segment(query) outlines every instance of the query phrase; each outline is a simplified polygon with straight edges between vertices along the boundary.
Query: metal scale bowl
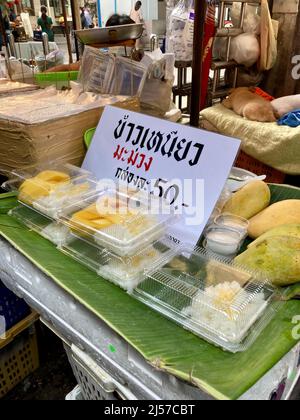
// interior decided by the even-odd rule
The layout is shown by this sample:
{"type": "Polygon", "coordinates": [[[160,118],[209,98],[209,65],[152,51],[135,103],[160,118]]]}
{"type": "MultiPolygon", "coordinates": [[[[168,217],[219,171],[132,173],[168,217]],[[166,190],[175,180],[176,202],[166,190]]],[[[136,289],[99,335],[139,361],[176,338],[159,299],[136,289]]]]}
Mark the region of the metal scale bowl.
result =
{"type": "Polygon", "coordinates": [[[109,27],[84,30],[79,30],[75,32],[77,37],[82,44],[87,45],[96,46],[102,47],[116,45],[121,45],[132,46],[136,43],[134,42],[141,37],[143,33],[143,24],[128,24],[130,25],[125,25],[109,27]]]}

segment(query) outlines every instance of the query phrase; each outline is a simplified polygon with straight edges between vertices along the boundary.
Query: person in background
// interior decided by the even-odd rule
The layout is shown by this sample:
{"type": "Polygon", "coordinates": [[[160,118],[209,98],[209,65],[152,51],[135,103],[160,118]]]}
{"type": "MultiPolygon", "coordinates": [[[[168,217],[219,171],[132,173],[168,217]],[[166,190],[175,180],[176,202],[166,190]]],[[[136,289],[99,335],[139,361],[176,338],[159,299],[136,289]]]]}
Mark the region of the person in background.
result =
{"type": "Polygon", "coordinates": [[[66,29],[65,25],[64,16],[61,16],[58,20],[59,23],[62,31],[63,36],[66,37],[66,29]]]}
{"type": "Polygon", "coordinates": [[[10,9],[9,14],[9,18],[10,22],[15,22],[17,18],[17,16],[14,10],[12,9],[10,9]]]}
{"type": "Polygon", "coordinates": [[[51,16],[50,18],[47,14],[47,8],[44,6],[42,6],[41,9],[41,16],[37,21],[37,25],[41,28],[42,32],[43,32],[47,33],[49,41],[50,42],[54,42],[53,22],[51,16]]]}
{"type": "MultiPolygon", "coordinates": [[[[134,8],[131,10],[130,17],[136,24],[140,24],[145,22],[144,21],[142,13],[142,3],[141,1],[137,1],[135,4],[134,8]]],[[[137,39],[135,49],[136,47],[136,50],[142,49],[142,44],[141,39],[137,39]]],[[[145,31],[145,26],[144,28],[144,33],[145,31]]]]}
{"type": "MultiPolygon", "coordinates": [[[[18,28],[22,26],[22,21],[21,16],[16,16],[15,14],[15,18],[12,22],[12,20],[10,20],[10,24],[12,29],[12,33],[14,37],[15,42],[18,42],[19,34],[17,28],[18,28]]],[[[12,15],[11,18],[13,17],[12,15]]]]}
{"type": "Polygon", "coordinates": [[[80,13],[81,23],[82,29],[88,29],[88,27],[85,15],[85,11],[84,7],[80,7],[80,13]]]}
{"type": "Polygon", "coordinates": [[[134,8],[131,10],[130,17],[134,22],[138,24],[143,23],[143,17],[141,7],[142,9],[142,3],[141,1],[137,1],[135,4],[134,8]]]}
{"type": "Polygon", "coordinates": [[[86,21],[87,27],[90,29],[94,28],[94,25],[92,17],[90,11],[87,7],[85,7],[84,12],[85,17],[86,21]]]}
{"type": "MultiPolygon", "coordinates": [[[[9,20],[7,16],[3,16],[3,28],[6,34],[7,34],[10,32],[10,28],[11,29],[9,20]]],[[[3,40],[3,36],[0,29],[0,51],[2,51],[2,48],[5,44],[5,40],[3,40]]]]}

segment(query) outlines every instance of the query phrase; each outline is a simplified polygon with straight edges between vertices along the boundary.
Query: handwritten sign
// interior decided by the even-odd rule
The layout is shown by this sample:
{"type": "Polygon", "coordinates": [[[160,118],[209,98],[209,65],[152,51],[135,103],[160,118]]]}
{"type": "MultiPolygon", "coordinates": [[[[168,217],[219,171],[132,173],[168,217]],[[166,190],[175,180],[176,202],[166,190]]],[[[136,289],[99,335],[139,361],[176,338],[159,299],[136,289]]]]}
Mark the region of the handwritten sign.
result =
{"type": "Polygon", "coordinates": [[[183,212],[183,219],[174,230],[175,240],[197,243],[216,205],[227,179],[240,147],[240,140],[226,137],[186,126],[108,106],[105,110],[99,124],[83,165],[84,169],[91,171],[99,179],[110,179],[148,192],[149,194],[162,197],[170,202],[178,212],[183,212]]]}

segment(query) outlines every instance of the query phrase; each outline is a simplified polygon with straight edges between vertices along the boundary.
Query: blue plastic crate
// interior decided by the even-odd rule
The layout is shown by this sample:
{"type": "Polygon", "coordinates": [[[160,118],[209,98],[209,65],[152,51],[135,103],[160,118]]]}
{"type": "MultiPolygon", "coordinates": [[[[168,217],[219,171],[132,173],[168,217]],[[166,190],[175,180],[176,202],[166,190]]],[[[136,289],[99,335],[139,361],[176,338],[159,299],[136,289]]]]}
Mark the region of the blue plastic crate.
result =
{"type": "Polygon", "coordinates": [[[0,331],[0,335],[4,332],[2,329],[4,325],[5,332],[7,331],[22,320],[29,315],[31,311],[29,307],[25,302],[25,301],[19,298],[13,293],[8,289],[0,282],[0,331]]]}

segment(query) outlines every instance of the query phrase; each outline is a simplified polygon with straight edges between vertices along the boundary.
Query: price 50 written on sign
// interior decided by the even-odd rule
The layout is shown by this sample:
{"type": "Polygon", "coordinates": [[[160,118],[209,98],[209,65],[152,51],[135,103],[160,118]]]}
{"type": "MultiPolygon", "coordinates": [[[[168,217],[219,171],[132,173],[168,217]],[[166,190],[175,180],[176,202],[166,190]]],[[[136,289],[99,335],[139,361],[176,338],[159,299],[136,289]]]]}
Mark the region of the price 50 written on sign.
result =
{"type": "MultiPolygon", "coordinates": [[[[177,183],[170,182],[166,180],[159,178],[154,183],[153,188],[149,194],[154,195],[167,201],[170,205],[174,205],[175,210],[179,210],[180,204],[180,198],[182,197],[181,182],[180,180],[174,181],[177,183]]],[[[182,207],[188,208],[189,204],[182,203],[182,207]]]]}

